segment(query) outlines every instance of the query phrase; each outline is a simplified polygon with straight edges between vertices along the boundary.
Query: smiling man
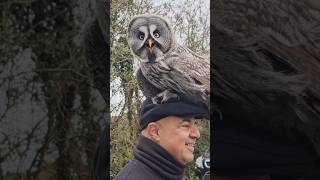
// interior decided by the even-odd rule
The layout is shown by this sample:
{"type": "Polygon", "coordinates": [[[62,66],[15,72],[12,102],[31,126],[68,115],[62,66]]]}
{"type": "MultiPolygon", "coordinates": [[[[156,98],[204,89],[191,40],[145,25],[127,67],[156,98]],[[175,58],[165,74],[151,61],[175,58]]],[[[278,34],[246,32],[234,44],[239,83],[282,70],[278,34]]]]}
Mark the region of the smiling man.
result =
{"type": "Polygon", "coordinates": [[[142,130],[140,138],[134,154],[134,158],[123,168],[115,178],[115,180],[180,180],[185,179],[185,165],[194,160],[194,153],[196,146],[196,142],[200,137],[200,133],[196,121],[201,118],[208,118],[209,114],[206,107],[193,104],[184,100],[176,101],[169,101],[163,104],[153,104],[151,100],[147,99],[142,105],[140,115],[140,126],[142,130]]]}
{"type": "Polygon", "coordinates": [[[149,123],[147,128],[143,131],[143,135],[148,138],[153,140],[156,142],[174,156],[180,163],[185,164],[193,160],[194,156],[194,152],[196,141],[200,136],[199,130],[196,125],[196,120],[192,117],[185,117],[185,118],[174,116],[169,116],[154,123],[149,123]]]}

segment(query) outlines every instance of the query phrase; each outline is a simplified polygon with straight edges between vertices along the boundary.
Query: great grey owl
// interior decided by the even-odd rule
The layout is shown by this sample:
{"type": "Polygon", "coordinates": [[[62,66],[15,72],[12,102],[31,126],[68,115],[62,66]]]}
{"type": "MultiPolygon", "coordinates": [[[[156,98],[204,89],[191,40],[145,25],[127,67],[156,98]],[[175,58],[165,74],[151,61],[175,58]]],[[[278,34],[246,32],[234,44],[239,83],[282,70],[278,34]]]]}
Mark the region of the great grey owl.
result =
{"type": "Polygon", "coordinates": [[[175,40],[174,33],[169,22],[163,18],[156,15],[144,14],[133,18],[129,24],[128,29],[128,43],[135,59],[139,64],[136,74],[139,86],[144,95],[153,99],[154,103],[164,102],[173,97],[182,97],[197,103],[205,104],[209,109],[210,97],[210,68],[209,57],[204,57],[200,56],[183,46],[178,45],[175,40]]]}

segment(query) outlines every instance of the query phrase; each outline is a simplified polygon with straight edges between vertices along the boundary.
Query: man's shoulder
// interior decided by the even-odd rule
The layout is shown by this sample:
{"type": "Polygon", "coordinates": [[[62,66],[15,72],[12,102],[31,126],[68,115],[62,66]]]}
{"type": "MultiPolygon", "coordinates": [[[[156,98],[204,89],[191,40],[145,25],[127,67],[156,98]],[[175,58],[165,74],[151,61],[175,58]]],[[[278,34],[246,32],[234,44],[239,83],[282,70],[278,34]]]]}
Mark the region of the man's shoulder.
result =
{"type": "Polygon", "coordinates": [[[152,177],[152,180],[157,180],[161,178],[157,178],[157,174],[154,172],[147,166],[136,159],[132,159],[127,163],[125,167],[123,167],[116,177],[112,180],[150,180],[152,177]]]}
{"type": "Polygon", "coordinates": [[[139,162],[138,164],[137,160],[133,159],[134,160],[130,160],[125,166],[126,167],[123,167],[114,179],[115,180],[126,180],[130,178],[131,179],[132,174],[134,174],[139,167],[139,162]]]}

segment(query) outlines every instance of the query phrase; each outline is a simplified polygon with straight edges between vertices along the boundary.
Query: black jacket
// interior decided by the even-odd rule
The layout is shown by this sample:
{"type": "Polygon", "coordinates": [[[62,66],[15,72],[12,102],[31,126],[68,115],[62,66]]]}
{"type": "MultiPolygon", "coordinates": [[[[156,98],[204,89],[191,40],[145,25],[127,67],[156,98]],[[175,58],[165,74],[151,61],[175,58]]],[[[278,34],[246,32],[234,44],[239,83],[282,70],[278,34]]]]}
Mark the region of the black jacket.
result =
{"type": "Polygon", "coordinates": [[[156,143],[149,139],[143,136],[141,136],[135,152],[134,157],[118,174],[113,180],[184,180],[185,178],[184,174],[185,166],[180,163],[170,154],[166,150],[156,143]]]}

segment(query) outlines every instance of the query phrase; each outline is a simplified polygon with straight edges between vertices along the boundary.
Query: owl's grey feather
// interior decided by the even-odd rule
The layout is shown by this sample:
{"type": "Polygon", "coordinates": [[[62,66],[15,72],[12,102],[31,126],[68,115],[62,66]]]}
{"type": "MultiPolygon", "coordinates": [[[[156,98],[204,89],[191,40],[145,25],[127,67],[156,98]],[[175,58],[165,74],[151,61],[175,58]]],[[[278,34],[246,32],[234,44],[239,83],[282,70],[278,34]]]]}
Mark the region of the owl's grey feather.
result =
{"type": "Polygon", "coordinates": [[[188,99],[194,102],[205,104],[209,109],[210,97],[210,68],[209,57],[203,57],[182,46],[176,44],[173,32],[169,22],[159,16],[151,15],[139,15],[132,20],[129,26],[128,35],[128,42],[133,54],[140,64],[137,73],[137,79],[141,90],[146,97],[153,97],[164,91],[169,91],[176,94],[180,97],[188,99]],[[150,39],[155,42],[153,46],[148,46],[148,40],[150,39]],[[160,37],[154,36],[154,32],[158,33],[160,37]],[[144,34],[143,39],[141,34],[144,34]]]}
{"type": "Polygon", "coordinates": [[[179,47],[173,50],[173,52],[166,54],[163,58],[159,63],[142,63],[140,68],[146,79],[161,91],[168,90],[172,90],[182,96],[189,99],[195,101],[199,100],[207,105],[209,104],[210,83],[209,76],[210,78],[209,69],[209,61],[210,60],[193,56],[186,51],[181,51],[183,48],[179,47]]]}
{"type": "Polygon", "coordinates": [[[144,96],[149,97],[154,97],[158,94],[161,93],[160,89],[159,89],[148,81],[144,75],[142,74],[141,69],[138,69],[136,73],[136,77],[138,82],[138,85],[141,91],[143,92],[144,96]]]}

